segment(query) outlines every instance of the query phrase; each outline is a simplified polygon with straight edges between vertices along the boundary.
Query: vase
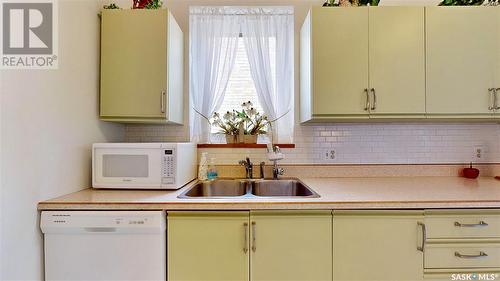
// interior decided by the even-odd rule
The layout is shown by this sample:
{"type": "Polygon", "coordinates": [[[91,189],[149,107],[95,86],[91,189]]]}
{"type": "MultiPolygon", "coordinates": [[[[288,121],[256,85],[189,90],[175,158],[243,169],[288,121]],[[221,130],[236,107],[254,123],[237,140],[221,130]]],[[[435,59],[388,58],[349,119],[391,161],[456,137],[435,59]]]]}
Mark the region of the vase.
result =
{"type": "Polygon", "coordinates": [[[244,143],[249,144],[256,144],[257,142],[257,135],[244,135],[244,143]]]}
{"type": "Polygon", "coordinates": [[[231,144],[238,143],[238,135],[225,135],[226,141],[227,144],[231,144]]]}

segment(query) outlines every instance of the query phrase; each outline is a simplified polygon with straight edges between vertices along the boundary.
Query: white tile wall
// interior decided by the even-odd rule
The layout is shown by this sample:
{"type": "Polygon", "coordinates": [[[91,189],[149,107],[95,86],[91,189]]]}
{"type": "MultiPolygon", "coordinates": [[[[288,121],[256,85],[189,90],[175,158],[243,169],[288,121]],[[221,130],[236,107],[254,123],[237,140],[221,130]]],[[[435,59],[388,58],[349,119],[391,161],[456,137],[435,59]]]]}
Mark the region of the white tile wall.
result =
{"type": "MultiPolygon", "coordinates": [[[[296,126],[294,141],[297,147],[293,149],[282,149],[287,158],[282,163],[299,164],[329,163],[336,164],[365,164],[372,163],[395,164],[446,163],[464,163],[474,160],[473,156],[475,147],[480,146],[483,151],[482,159],[476,162],[489,163],[500,163],[500,124],[475,123],[469,124],[399,123],[395,124],[385,123],[383,124],[333,124],[296,126]],[[324,160],[322,156],[326,150],[335,149],[335,160],[324,160]]],[[[133,142],[184,141],[188,140],[187,129],[181,127],[128,125],[126,131],[126,141],[133,142]]],[[[254,163],[266,160],[265,149],[202,149],[216,158],[218,164],[235,164],[245,156],[250,156],[254,163]]]]}

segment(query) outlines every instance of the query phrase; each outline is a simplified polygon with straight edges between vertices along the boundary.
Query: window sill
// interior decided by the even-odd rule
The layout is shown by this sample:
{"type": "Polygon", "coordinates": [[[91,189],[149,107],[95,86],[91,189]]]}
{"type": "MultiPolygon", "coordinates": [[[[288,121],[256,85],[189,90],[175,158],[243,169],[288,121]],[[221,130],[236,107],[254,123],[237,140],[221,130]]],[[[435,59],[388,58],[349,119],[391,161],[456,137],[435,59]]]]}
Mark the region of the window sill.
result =
{"type": "MultiPolygon", "coordinates": [[[[198,144],[197,147],[200,148],[265,148],[268,146],[265,144],[253,144],[238,143],[234,144],[198,144]]],[[[295,144],[273,144],[280,147],[281,148],[295,148],[295,144]]]]}

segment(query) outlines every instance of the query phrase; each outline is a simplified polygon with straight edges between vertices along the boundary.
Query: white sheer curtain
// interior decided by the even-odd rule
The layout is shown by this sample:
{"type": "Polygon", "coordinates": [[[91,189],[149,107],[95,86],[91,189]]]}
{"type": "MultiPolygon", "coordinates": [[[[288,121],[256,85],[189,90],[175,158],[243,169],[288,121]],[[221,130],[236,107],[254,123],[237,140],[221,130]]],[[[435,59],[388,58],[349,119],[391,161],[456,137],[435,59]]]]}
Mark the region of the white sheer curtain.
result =
{"type": "Polygon", "coordinates": [[[265,8],[248,8],[242,21],[242,32],[247,52],[252,77],[254,81],[259,100],[270,119],[281,118],[274,123],[273,142],[278,143],[292,143],[294,120],[293,112],[294,100],[294,66],[294,19],[292,7],[267,7],[265,8]],[[271,52],[270,44],[276,44],[275,53],[271,52]],[[275,70],[270,66],[275,65],[275,70]]]}
{"type": "MultiPolygon", "coordinates": [[[[223,101],[225,92],[230,75],[234,65],[238,38],[240,31],[239,17],[235,15],[227,15],[223,7],[190,7],[190,25],[189,29],[190,45],[189,49],[190,57],[190,94],[191,104],[195,110],[201,113],[207,117],[211,117],[214,112],[218,109],[223,101]]],[[[210,138],[210,127],[207,121],[196,112],[191,112],[191,139],[195,142],[209,142],[210,138]]]]}

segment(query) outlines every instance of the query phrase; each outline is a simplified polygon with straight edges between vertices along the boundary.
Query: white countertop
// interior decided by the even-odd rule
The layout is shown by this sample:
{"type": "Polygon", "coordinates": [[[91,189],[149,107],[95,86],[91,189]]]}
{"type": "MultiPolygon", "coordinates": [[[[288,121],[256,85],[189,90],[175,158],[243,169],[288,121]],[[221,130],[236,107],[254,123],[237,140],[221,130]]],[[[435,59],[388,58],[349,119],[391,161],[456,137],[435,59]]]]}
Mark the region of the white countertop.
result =
{"type": "Polygon", "coordinates": [[[187,199],[181,199],[176,197],[192,185],[173,191],[135,190],[110,190],[86,189],[50,200],[40,202],[38,206],[39,210],[209,210],[242,210],[265,209],[414,209],[437,208],[500,208],[500,181],[489,177],[484,177],[476,179],[469,179],[458,177],[376,177],[372,178],[299,178],[322,197],[316,198],[269,198],[187,199]]]}

